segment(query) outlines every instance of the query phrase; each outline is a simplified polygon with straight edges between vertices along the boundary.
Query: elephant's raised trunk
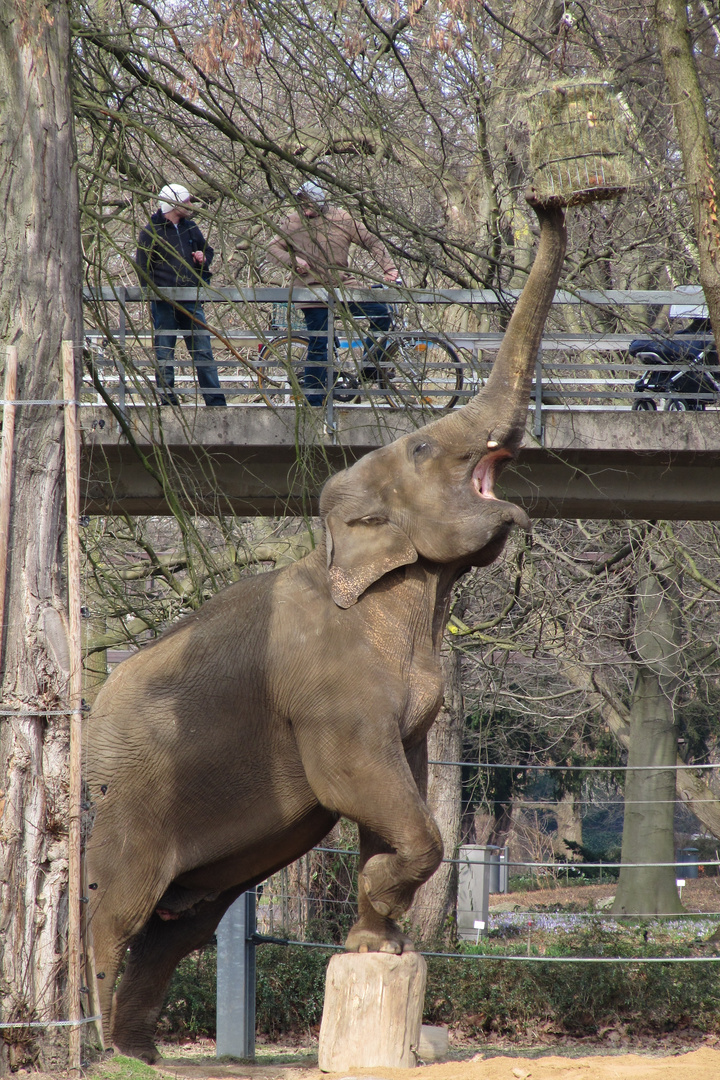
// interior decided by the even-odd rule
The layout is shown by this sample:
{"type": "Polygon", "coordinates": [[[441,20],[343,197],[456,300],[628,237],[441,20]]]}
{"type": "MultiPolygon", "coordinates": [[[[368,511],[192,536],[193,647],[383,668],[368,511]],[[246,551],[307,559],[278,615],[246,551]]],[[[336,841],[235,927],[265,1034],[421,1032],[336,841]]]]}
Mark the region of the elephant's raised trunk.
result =
{"type": "Polygon", "coordinates": [[[540,237],[538,250],[527,281],[515,307],[486,385],[464,408],[438,422],[445,429],[443,434],[452,440],[456,434],[451,429],[457,424],[461,429],[457,435],[467,443],[467,429],[481,431],[488,444],[507,449],[513,454],[517,451],[523,436],[535,363],[547,318],[564,261],[567,237],[563,208],[532,204],[540,221],[540,237]]]}
{"type": "Polygon", "coordinates": [[[545,326],[564,261],[567,237],[564,212],[560,207],[547,208],[534,206],[541,226],[538,251],[528,279],[515,307],[482,396],[493,401],[498,410],[497,426],[489,438],[514,451],[519,446],[524,429],[535,363],[545,326]]]}

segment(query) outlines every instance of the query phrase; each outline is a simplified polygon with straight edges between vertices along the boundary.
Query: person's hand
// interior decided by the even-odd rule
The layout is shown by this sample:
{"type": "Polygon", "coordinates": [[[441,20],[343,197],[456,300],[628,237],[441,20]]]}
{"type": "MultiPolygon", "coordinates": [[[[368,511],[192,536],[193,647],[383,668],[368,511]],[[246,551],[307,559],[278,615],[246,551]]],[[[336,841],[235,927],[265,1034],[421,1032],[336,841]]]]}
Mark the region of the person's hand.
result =
{"type": "Polygon", "coordinates": [[[205,261],[205,256],[203,252],[199,250],[192,253],[192,257],[197,265],[203,265],[205,261]]]}
{"type": "Polygon", "coordinates": [[[401,280],[399,272],[395,269],[384,273],[384,282],[391,284],[400,284],[401,280]]]}
{"type": "Polygon", "coordinates": [[[296,257],[295,263],[297,272],[301,275],[304,275],[308,273],[310,269],[309,264],[304,258],[300,257],[296,257]]]}

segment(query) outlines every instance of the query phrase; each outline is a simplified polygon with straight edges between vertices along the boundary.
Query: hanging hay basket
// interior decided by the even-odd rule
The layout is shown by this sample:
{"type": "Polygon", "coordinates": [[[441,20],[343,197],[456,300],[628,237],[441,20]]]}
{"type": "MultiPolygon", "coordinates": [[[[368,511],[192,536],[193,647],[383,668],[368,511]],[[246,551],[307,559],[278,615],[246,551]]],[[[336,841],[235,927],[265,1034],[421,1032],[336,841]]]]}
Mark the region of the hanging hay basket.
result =
{"type": "Polygon", "coordinates": [[[566,80],[557,81],[527,96],[531,135],[530,156],[533,171],[532,200],[545,205],[570,206],[615,197],[626,191],[630,182],[628,117],[611,84],[604,80],[566,80]]]}

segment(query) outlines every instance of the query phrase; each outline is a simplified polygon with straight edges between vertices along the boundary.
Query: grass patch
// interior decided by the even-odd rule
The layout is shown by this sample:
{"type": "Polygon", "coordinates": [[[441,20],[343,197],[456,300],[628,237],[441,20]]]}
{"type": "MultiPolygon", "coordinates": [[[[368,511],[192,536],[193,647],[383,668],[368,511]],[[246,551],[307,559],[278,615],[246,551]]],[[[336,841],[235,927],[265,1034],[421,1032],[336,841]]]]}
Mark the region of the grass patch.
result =
{"type": "Polygon", "coordinates": [[[317,1064],[317,1051],[308,1049],[299,1049],[295,1052],[288,1050],[281,1052],[271,1045],[256,1045],[256,1063],[264,1065],[295,1065],[303,1067],[310,1067],[317,1064]]]}
{"type": "Polygon", "coordinates": [[[92,1068],[93,1080],[157,1080],[157,1071],[150,1066],[136,1059],[115,1054],[112,1058],[92,1068]]]}

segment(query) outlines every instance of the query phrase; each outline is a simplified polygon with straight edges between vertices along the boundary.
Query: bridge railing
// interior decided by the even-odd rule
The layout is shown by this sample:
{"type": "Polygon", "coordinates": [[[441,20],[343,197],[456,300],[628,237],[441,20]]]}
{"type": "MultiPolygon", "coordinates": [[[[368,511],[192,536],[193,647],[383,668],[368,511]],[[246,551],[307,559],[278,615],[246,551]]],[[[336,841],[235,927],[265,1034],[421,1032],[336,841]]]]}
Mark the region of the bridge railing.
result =
{"type": "MultiPolygon", "coordinates": [[[[421,305],[418,320],[422,326],[422,305],[482,305],[510,310],[520,290],[425,290],[385,289],[351,290],[341,296],[324,290],[267,288],[165,290],[163,299],[202,300],[217,309],[207,316],[223,393],[231,407],[295,407],[301,395],[288,385],[286,394],[274,393],[268,374],[266,345],[296,332],[278,329],[269,312],[285,309],[287,325],[293,326],[294,305],[304,302],[328,302],[330,318],[327,340],[338,337],[343,347],[343,322],[334,309],[344,301],[388,302],[394,305],[421,305]]],[[[543,413],[556,410],[628,410],[634,407],[664,408],[679,398],[669,390],[651,393],[637,392],[636,382],[646,370],[668,371],[668,366],[633,361],[626,350],[633,339],[664,336],[645,329],[634,333],[545,333],[539,351],[531,399],[536,435],[541,436],[543,413]]],[[[87,378],[82,397],[85,404],[103,404],[108,396],[123,410],[157,402],[152,335],[141,305],[150,295],[139,288],[86,290],[86,299],[117,306],[117,325],[87,332],[87,357],[93,361],[95,384],[87,378]]],[[[499,333],[442,332],[440,336],[456,349],[463,381],[460,390],[440,383],[433,388],[432,401],[416,396],[414,406],[428,411],[468,400],[484,383],[503,335],[499,333]]],[[[632,305],[703,304],[704,294],[673,291],[566,291],[557,291],[554,304],[589,304],[606,309],[632,305]]],[[[350,403],[346,389],[338,387],[326,398],[327,427],[334,428],[334,409],[390,407],[382,387],[359,385],[350,403]]],[[[184,404],[194,407],[200,399],[189,356],[177,350],[175,390],[184,404]]],[[[685,408],[705,408],[718,405],[715,393],[683,394],[685,408]]],[[[399,335],[421,340],[423,332],[415,329],[399,335]]],[[[337,372],[338,356],[331,352],[327,366],[337,372]]],[[[690,366],[673,366],[673,371],[690,370],[690,366]]]]}

